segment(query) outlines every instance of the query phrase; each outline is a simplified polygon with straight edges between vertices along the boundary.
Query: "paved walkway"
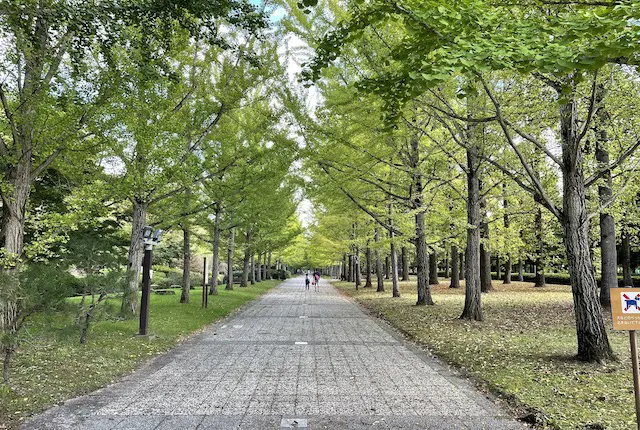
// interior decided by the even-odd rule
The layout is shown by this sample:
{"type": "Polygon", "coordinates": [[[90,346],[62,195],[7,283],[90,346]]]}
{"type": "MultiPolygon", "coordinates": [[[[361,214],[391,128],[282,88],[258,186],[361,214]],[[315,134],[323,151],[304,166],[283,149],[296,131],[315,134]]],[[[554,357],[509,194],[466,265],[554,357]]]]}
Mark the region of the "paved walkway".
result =
{"type": "Polygon", "coordinates": [[[523,429],[523,425],[514,421],[464,379],[457,376],[440,363],[410,345],[384,323],[367,315],[353,302],[327,283],[321,282],[321,292],[305,291],[301,277],[287,281],[235,315],[211,327],[118,383],[50,410],[23,425],[25,429],[154,429],[273,429],[288,428],[331,429],[523,429]]]}

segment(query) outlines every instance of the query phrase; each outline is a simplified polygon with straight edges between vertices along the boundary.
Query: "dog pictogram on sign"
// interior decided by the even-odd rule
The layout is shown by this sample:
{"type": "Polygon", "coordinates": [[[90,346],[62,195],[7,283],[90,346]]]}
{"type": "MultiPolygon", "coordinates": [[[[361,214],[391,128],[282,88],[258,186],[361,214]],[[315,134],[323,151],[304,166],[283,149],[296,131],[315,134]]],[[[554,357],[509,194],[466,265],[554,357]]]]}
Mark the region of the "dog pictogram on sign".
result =
{"type": "Polygon", "coordinates": [[[622,313],[640,313],[640,307],[639,309],[640,299],[640,294],[632,295],[631,296],[625,293],[621,293],[622,299],[621,301],[623,306],[622,313]]]}
{"type": "Polygon", "coordinates": [[[640,289],[624,288],[611,288],[611,306],[613,321],[613,328],[617,330],[640,330],[640,289]]]}

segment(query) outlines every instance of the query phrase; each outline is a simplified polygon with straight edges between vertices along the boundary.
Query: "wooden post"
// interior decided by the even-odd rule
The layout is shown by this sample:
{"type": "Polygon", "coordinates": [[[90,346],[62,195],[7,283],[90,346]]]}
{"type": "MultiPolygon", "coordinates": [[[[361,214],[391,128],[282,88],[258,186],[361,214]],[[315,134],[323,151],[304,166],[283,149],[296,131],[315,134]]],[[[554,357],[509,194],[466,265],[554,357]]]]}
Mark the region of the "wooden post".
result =
{"type": "Polygon", "coordinates": [[[205,308],[206,308],[208,304],[207,283],[207,259],[208,258],[204,257],[203,281],[202,292],[202,302],[201,306],[205,308]]]}
{"type": "Polygon", "coordinates": [[[629,331],[630,339],[631,350],[633,370],[634,390],[635,399],[636,417],[637,429],[640,430],[640,374],[638,364],[637,337],[636,332],[636,330],[629,331]]]}

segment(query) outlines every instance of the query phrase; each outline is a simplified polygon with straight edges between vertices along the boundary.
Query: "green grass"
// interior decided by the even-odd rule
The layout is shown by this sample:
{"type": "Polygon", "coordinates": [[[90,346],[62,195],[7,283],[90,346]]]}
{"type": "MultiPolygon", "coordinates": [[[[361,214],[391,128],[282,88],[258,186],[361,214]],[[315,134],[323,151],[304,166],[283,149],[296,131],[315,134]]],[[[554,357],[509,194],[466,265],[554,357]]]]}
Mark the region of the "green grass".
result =
{"type": "Polygon", "coordinates": [[[542,412],[549,417],[549,427],[561,429],[582,429],[589,425],[600,424],[608,429],[636,429],[635,418],[632,373],[627,332],[612,332],[610,313],[605,313],[609,337],[619,361],[601,365],[581,363],[574,360],[577,349],[572,298],[569,286],[549,286],[540,290],[534,290],[531,283],[514,283],[510,286],[504,286],[498,281],[493,281],[496,291],[482,296],[485,322],[462,321],[458,319],[464,306],[464,288],[453,290],[447,288],[448,282],[443,281],[431,290],[437,306],[416,307],[415,282],[401,283],[401,299],[391,299],[391,285],[385,284],[386,293],[377,293],[371,289],[355,291],[352,284],[341,282],[335,284],[374,313],[381,316],[447,362],[467,371],[482,385],[512,400],[542,412]]]}
{"type": "MultiPolygon", "coordinates": [[[[219,296],[209,296],[209,308],[201,309],[201,289],[191,290],[190,305],[179,304],[179,291],[174,295],[151,295],[149,327],[149,333],[156,336],[149,339],[137,337],[139,319],[125,321],[104,319],[93,325],[86,345],[79,345],[79,326],[74,324],[75,315],[73,303],[78,298],[69,300],[68,311],[47,315],[36,315],[31,319],[25,332],[25,340],[14,356],[11,368],[11,389],[0,389],[0,428],[15,428],[27,417],[61,401],[102,387],[131,372],[152,357],[165,352],[181,340],[208,324],[220,319],[242,305],[266,292],[282,281],[264,281],[241,290],[237,285],[233,291],[225,291],[224,286],[219,289],[219,296]]],[[[113,298],[105,305],[119,310],[119,299],[113,298]]]]}

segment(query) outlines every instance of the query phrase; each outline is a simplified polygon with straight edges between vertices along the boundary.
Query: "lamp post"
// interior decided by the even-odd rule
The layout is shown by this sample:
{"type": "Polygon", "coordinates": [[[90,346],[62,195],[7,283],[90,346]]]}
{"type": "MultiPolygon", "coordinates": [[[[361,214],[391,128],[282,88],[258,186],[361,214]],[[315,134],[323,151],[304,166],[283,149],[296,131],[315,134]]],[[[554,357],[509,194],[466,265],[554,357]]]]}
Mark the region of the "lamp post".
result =
{"type": "Polygon", "coordinates": [[[152,256],[152,250],[153,246],[159,244],[163,231],[159,229],[153,230],[153,228],[149,226],[145,226],[142,231],[142,235],[141,239],[144,244],[143,275],[143,284],[141,300],[140,315],[139,336],[147,336],[149,309],[150,284],[151,278],[152,256]]]}

